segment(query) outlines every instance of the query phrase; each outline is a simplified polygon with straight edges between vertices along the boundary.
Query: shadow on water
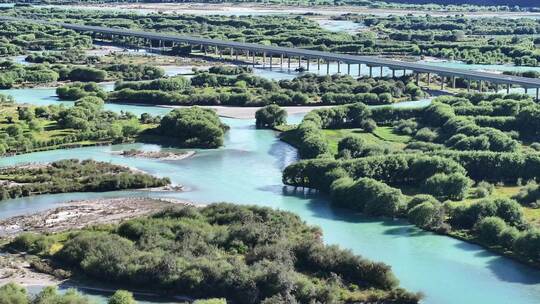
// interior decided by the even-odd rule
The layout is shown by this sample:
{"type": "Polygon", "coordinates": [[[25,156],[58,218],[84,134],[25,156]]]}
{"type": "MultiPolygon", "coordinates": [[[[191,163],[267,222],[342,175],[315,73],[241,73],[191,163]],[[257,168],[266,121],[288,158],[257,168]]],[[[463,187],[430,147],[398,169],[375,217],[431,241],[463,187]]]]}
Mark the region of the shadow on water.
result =
{"type": "MultiPolygon", "coordinates": [[[[489,261],[487,266],[490,271],[497,276],[497,278],[503,281],[511,283],[516,283],[530,285],[535,285],[540,284],[540,271],[532,268],[528,266],[507,258],[493,254],[492,254],[494,258],[490,261],[489,261]]],[[[540,286],[537,288],[540,289],[540,286]]]]}

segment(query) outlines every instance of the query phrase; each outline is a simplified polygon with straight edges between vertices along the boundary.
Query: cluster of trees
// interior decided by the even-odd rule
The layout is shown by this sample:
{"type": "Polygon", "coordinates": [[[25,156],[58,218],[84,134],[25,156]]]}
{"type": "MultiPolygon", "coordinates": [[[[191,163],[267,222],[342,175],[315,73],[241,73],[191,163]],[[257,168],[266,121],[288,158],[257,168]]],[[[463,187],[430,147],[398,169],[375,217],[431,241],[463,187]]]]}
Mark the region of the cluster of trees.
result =
{"type": "MultiPolygon", "coordinates": [[[[540,24],[536,19],[523,18],[511,19],[494,17],[482,18],[467,17],[462,15],[450,16],[433,16],[427,15],[421,16],[405,15],[379,16],[346,14],[338,18],[352,20],[368,26],[370,31],[358,37],[366,42],[361,52],[369,50],[374,53],[393,54],[406,53],[414,55],[432,56],[464,61],[468,63],[490,64],[513,63],[519,65],[527,65],[536,66],[540,57],[540,53],[535,47],[535,41],[532,35],[540,31],[540,24]]],[[[349,47],[348,51],[353,51],[355,47],[349,47]]]]}
{"type": "Polygon", "coordinates": [[[134,288],[152,289],[165,293],[186,295],[192,297],[220,297],[239,304],[313,302],[326,303],[381,302],[418,303],[419,295],[409,293],[400,288],[388,265],[364,259],[338,247],[324,245],[320,237],[321,231],[317,228],[308,226],[297,216],[291,213],[258,207],[240,206],[222,203],[202,208],[186,207],[177,207],[149,217],[130,220],[109,229],[100,230],[90,229],[66,234],[61,238],[57,235],[21,235],[11,242],[8,247],[50,258],[53,262],[74,272],[104,282],[128,284],[134,288]],[[49,247],[60,244],[62,249],[57,252],[51,251],[49,247]]]}
{"type": "Polygon", "coordinates": [[[11,61],[4,61],[0,63],[0,88],[7,89],[12,87],[16,84],[40,84],[61,81],[90,82],[102,82],[109,79],[130,80],[149,80],[161,78],[164,74],[164,70],[159,67],[145,65],[125,64],[119,64],[96,66],[97,67],[89,66],[54,64],[47,64],[23,65],[15,63],[11,61]]]}
{"type": "Polygon", "coordinates": [[[331,194],[331,204],[376,216],[403,217],[419,227],[453,235],[460,235],[534,263],[540,261],[537,251],[540,245],[539,232],[529,226],[523,215],[522,206],[537,207],[540,197],[539,186],[534,182],[528,183],[513,199],[487,200],[472,204],[457,202],[467,198],[490,197],[494,187],[491,183],[508,183],[521,185],[522,181],[532,181],[540,179],[540,156],[535,149],[539,144],[535,142],[526,148],[523,141],[539,140],[537,127],[540,116],[540,109],[528,96],[520,94],[459,94],[435,99],[430,106],[423,108],[399,108],[381,107],[369,109],[362,103],[315,110],[307,114],[301,124],[295,129],[286,132],[287,140],[298,147],[301,156],[305,159],[286,167],[283,173],[283,182],[289,185],[314,188],[331,194]],[[409,135],[411,139],[404,148],[387,149],[368,142],[360,131],[337,141],[324,133],[324,129],[362,128],[366,120],[372,120],[375,125],[391,126],[394,133],[409,135]],[[329,139],[337,142],[337,154],[331,156],[329,139]],[[477,138],[481,138],[484,144],[472,145],[477,138]]]}
{"type": "Polygon", "coordinates": [[[77,100],[73,106],[68,108],[61,105],[54,105],[37,107],[27,106],[17,106],[9,102],[13,98],[1,98],[8,102],[0,103],[0,118],[5,120],[0,122],[0,155],[6,154],[21,153],[67,145],[85,141],[96,143],[103,142],[122,142],[129,141],[138,136],[142,129],[141,123],[156,123],[155,118],[144,116],[144,122],[130,113],[117,114],[103,109],[104,101],[94,96],[88,96],[77,100]],[[43,127],[47,125],[47,130],[43,127]],[[59,130],[61,135],[57,135],[59,130]]]}
{"type": "Polygon", "coordinates": [[[273,128],[277,126],[286,124],[287,120],[287,111],[277,105],[273,104],[264,107],[256,111],[255,115],[256,121],[256,128],[273,128]]]}
{"type": "Polygon", "coordinates": [[[224,134],[229,127],[222,123],[214,110],[193,106],[195,107],[177,109],[173,110],[163,117],[159,125],[155,130],[157,134],[175,139],[179,145],[185,147],[208,148],[217,148],[223,145],[224,134]]]}
{"type": "Polygon", "coordinates": [[[55,26],[32,23],[18,22],[3,22],[0,26],[1,37],[0,42],[0,54],[4,56],[25,54],[28,50],[32,51],[55,50],[82,49],[86,49],[92,47],[92,41],[90,37],[85,35],[80,34],[72,30],[63,29],[55,26]]]}
{"type": "Polygon", "coordinates": [[[35,63],[47,63],[54,64],[58,63],[73,64],[94,64],[99,62],[100,58],[97,56],[88,56],[80,49],[71,49],[63,51],[50,51],[38,53],[32,53],[28,55],[25,59],[25,61],[35,63]]]}
{"type": "Polygon", "coordinates": [[[75,82],[61,86],[56,89],[56,93],[60,100],[77,100],[89,96],[95,96],[100,98],[106,101],[107,95],[103,87],[94,82],[80,83],[82,82],[75,82]]]}
{"type": "Polygon", "coordinates": [[[155,80],[150,82],[121,82],[116,84],[114,92],[110,94],[109,100],[113,102],[124,102],[150,104],[207,105],[261,106],[275,104],[282,106],[289,106],[310,104],[333,105],[360,102],[372,105],[389,104],[402,99],[416,99],[426,96],[424,92],[414,84],[411,78],[405,77],[396,80],[384,78],[362,78],[356,79],[348,75],[318,76],[314,74],[306,74],[290,80],[273,81],[250,74],[248,69],[225,67],[213,67],[206,71],[197,71],[195,76],[188,80],[181,77],[155,80]]]}
{"type": "Polygon", "coordinates": [[[76,192],[89,192],[110,191],[128,189],[134,189],[164,186],[170,184],[169,178],[157,178],[145,173],[135,172],[126,167],[90,160],[79,161],[71,159],[67,160],[56,161],[46,165],[25,167],[23,166],[9,167],[0,169],[0,174],[2,178],[0,185],[0,200],[40,194],[76,192]]]}

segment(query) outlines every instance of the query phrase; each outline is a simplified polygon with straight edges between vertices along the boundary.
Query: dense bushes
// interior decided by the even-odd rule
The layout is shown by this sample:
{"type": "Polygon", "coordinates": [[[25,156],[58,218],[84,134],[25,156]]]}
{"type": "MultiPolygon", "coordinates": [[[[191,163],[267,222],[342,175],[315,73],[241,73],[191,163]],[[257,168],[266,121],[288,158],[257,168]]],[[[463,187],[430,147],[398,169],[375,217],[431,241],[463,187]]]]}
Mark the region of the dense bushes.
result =
{"type": "MultiPolygon", "coordinates": [[[[129,284],[130,287],[157,290],[164,293],[186,295],[192,297],[222,297],[239,304],[272,303],[277,299],[284,299],[283,304],[299,301],[328,303],[332,301],[345,301],[350,298],[381,302],[418,303],[418,296],[397,288],[397,281],[387,265],[372,262],[334,246],[327,246],[322,243],[319,229],[307,226],[295,214],[264,208],[232,205],[221,203],[202,208],[178,207],[164,211],[150,217],[130,220],[106,230],[86,230],[66,234],[61,240],[54,235],[40,235],[23,247],[31,246],[37,242],[48,244],[38,255],[51,258],[54,262],[75,272],[105,282],[129,284]],[[62,242],[61,250],[52,254],[48,247],[62,242]]],[[[10,246],[17,243],[17,238],[10,246]]]]}
{"type": "Polygon", "coordinates": [[[370,178],[362,178],[355,180],[348,177],[344,177],[334,181],[330,187],[330,191],[332,199],[332,203],[337,206],[362,212],[368,215],[377,216],[397,216],[405,206],[405,200],[400,190],[390,187],[384,183],[375,180],[370,178]]]}
{"type": "Polygon", "coordinates": [[[97,84],[93,82],[87,83],[74,83],[61,86],[56,89],[56,93],[60,99],[65,100],[77,100],[84,97],[89,96],[95,96],[100,98],[104,100],[107,98],[107,94],[103,88],[97,84]]]}
{"type": "Polygon", "coordinates": [[[464,175],[460,173],[453,173],[451,174],[436,174],[425,180],[422,186],[423,192],[433,195],[440,198],[445,199],[460,200],[464,198],[468,192],[471,182],[469,178],[464,175]]]}
{"type": "Polygon", "coordinates": [[[277,105],[268,105],[256,111],[255,115],[256,123],[257,128],[272,128],[281,125],[285,124],[287,119],[287,114],[286,110],[282,109],[277,105]]]}
{"type": "Polygon", "coordinates": [[[11,185],[0,187],[0,200],[40,194],[78,192],[88,192],[109,191],[127,189],[134,189],[164,186],[170,183],[169,178],[157,178],[147,174],[134,172],[128,168],[111,164],[89,160],[82,161],[76,160],[61,160],[43,166],[29,167],[11,167],[0,169],[0,174],[5,185],[11,185]]]}
{"type": "Polygon", "coordinates": [[[156,131],[161,135],[171,137],[177,140],[181,146],[189,147],[210,148],[216,148],[222,145],[226,126],[220,122],[219,118],[215,111],[210,109],[205,109],[198,107],[177,109],[173,110],[163,117],[156,131]]]}

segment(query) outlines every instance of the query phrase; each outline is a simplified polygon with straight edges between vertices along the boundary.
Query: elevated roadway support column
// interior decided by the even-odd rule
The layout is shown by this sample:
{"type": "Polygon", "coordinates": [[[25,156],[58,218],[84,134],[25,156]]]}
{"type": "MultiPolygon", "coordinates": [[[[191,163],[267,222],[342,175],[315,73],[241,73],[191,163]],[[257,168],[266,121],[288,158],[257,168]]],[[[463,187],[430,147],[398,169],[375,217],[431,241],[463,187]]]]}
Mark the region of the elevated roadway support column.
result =
{"type": "Polygon", "coordinates": [[[326,74],[329,75],[330,73],[330,61],[327,61],[326,68],[326,74]]]}
{"type": "Polygon", "coordinates": [[[510,84],[507,84],[506,87],[506,91],[508,95],[510,92],[510,84]]]}
{"type": "Polygon", "coordinates": [[[290,56],[286,57],[288,58],[288,70],[292,69],[291,68],[291,57],[290,56]]]}

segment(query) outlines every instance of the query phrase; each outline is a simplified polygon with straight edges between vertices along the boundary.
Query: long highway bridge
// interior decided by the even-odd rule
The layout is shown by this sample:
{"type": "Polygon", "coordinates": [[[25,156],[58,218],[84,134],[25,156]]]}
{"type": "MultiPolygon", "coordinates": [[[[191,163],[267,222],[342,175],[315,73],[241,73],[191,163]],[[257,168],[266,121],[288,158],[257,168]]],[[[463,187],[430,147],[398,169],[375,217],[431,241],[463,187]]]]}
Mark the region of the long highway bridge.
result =
{"type": "Polygon", "coordinates": [[[445,80],[449,80],[450,84],[454,87],[456,78],[461,78],[467,80],[469,90],[472,81],[478,81],[480,90],[484,82],[499,85],[506,85],[507,91],[513,86],[518,86],[524,88],[526,92],[530,89],[536,89],[536,99],[539,100],[540,79],[498,74],[492,73],[435,66],[418,63],[406,62],[370,56],[359,56],[287,47],[272,46],[250,43],[238,42],[162,33],[103,27],[29,19],[5,16],[0,16],[0,21],[9,22],[27,22],[58,26],[80,32],[87,32],[114,37],[131,37],[142,38],[151,44],[156,41],[159,47],[167,43],[171,46],[182,45],[200,46],[206,52],[207,48],[212,48],[221,55],[223,50],[230,51],[230,55],[238,58],[238,54],[245,54],[248,59],[251,53],[253,64],[255,64],[255,56],[262,55],[264,64],[270,58],[270,67],[272,67],[272,59],[277,56],[280,60],[280,66],[287,59],[288,68],[291,66],[291,58],[298,58],[299,67],[303,59],[307,62],[307,70],[309,70],[311,61],[316,60],[318,70],[324,62],[329,73],[329,64],[335,61],[338,65],[338,74],[342,64],[346,65],[348,75],[351,69],[351,65],[358,65],[358,71],[361,72],[361,64],[369,67],[369,75],[372,76],[372,69],[385,67],[391,69],[393,74],[397,71],[412,71],[416,76],[417,82],[421,73],[427,75],[427,81],[430,85],[432,75],[438,75],[441,79],[441,87],[444,88],[445,80]]]}

